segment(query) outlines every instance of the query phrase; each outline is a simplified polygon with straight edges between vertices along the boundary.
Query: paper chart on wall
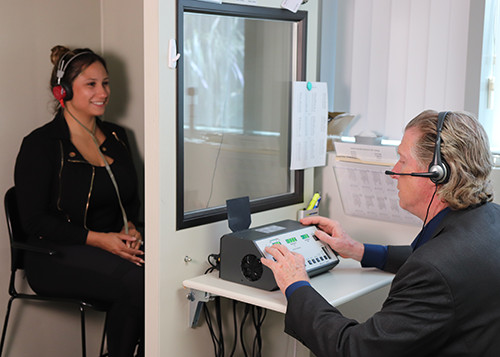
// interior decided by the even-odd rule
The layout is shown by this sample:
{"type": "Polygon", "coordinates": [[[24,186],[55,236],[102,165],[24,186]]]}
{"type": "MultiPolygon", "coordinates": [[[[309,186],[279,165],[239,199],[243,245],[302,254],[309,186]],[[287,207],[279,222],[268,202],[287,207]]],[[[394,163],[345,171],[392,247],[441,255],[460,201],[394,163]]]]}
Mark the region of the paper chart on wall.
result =
{"type": "Polygon", "coordinates": [[[376,165],[362,164],[339,161],[335,161],[334,170],[345,214],[353,216],[399,223],[422,224],[419,219],[401,208],[399,204],[397,181],[386,175],[384,170],[390,170],[391,167],[383,165],[376,165]]]}
{"type": "Polygon", "coordinates": [[[328,108],[327,87],[326,83],[318,82],[294,82],[292,89],[292,126],[291,159],[290,170],[296,170],[325,165],[326,161],[327,127],[328,121],[328,108]]]}

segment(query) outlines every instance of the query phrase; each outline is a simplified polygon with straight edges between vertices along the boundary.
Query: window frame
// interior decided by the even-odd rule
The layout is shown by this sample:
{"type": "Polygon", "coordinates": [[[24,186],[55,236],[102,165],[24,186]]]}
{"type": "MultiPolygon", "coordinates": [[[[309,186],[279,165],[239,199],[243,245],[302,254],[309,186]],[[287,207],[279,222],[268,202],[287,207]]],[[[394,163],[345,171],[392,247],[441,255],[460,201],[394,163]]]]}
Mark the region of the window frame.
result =
{"type": "MultiPolygon", "coordinates": [[[[176,157],[176,186],[177,190],[176,205],[176,216],[177,230],[193,227],[227,219],[227,212],[226,205],[187,212],[184,209],[184,94],[184,62],[182,56],[184,41],[184,21],[183,16],[185,12],[220,15],[225,15],[257,19],[289,21],[297,22],[299,27],[298,32],[298,52],[303,55],[297,57],[297,81],[304,81],[306,72],[307,26],[307,12],[303,11],[292,12],[282,9],[233,4],[219,4],[190,0],[178,0],[177,7],[177,47],[181,56],[177,63],[177,78],[176,89],[177,95],[176,146],[177,150],[176,157]]],[[[303,202],[304,182],[304,170],[289,170],[293,178],[293,191],[283,194],[257,199],[250,200],[250,207],[251,213],[255,213],[287,206],[303,202]]],[[[288,161],[290,161],[291,119],[291,110],[290,113],[290,123],[288,131],[288,161]]],[[[290,107],[291,105],[291,92],[290,94],[290,107]]]]}

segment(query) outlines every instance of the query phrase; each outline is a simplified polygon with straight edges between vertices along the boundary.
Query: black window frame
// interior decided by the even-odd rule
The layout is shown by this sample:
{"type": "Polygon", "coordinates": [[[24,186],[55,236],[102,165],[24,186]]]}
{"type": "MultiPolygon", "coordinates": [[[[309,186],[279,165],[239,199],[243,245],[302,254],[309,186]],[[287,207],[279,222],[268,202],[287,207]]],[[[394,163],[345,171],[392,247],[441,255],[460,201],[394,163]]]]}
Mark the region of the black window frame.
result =
{"type": "MultiPolygon", "coordinates": [[[[185,12],[220,15],[226,15],[249,18],[298,22],[299,28],[298,45],[302,54],[297,63],[297,81],[305,81],[306,65],[307,11],[299,11],[293,13],[284,9],[234,4],[218,4],[194,0],[178,0],[177,7],[177,47],[181,56],[177,63],[177,81],[176,85],[177,95],[177,132],[176,145],[177,149],[176,158],[176,190],[177,194],[176,201],[176,226],[178,230],[215,222],[227,219],[227,213],[226,206],[203,209],[190,212],[184,212],[184,97],[183,93],[184,85],[184,63],[182,57],[182,52],[184,41],[184,22],[183,17],[185,12]]],[[[294,188],[293,192],[257,199],[250,200],[251,213],[255,213],[287,206],[303,202],[304,182],[304,170],[294,170],[294,188]]],[[[290,159],[291,124],[289,125],[288,161],[290,159]]]]}

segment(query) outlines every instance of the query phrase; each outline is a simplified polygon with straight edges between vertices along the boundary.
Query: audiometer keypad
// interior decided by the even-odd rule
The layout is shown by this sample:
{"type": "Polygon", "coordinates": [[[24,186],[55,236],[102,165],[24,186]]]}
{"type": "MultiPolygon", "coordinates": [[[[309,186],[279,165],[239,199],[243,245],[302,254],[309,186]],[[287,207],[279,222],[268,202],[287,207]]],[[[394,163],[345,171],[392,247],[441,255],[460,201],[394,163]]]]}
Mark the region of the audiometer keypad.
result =
{"type": "Polygon", "coordinates": [[[266,233],[273,232],[275,235],[253,241],[264,256],[270,259],[274,259],[270,254],[265,251],[265,247],[277,244],[281,244],[286,246],[291,251],[301,254],[305,259],[306,271],[331,264],[332,260],[337,261],[337,258],[331,249],[317,238],[314,234],[317,228],[313,226],[302,226],[300,229],[279,234],[280,230],[279,226],[272,227],[266,226],[266,233]]]}

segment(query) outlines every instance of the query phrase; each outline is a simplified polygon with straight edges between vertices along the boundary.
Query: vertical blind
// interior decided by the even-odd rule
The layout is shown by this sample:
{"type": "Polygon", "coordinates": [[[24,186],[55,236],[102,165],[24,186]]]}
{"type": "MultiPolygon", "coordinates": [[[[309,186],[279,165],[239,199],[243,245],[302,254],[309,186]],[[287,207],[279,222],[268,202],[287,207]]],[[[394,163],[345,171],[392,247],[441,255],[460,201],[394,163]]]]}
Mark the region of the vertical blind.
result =
{"type": "MultiPolygon", "coordinates": [[[[338,0],[335,7],[337,22],[333,24],[323,17],[323,26],[335,26],[336,39],[335,54],[335,70],[333,104],[332,110],[350,112],[357,115],[357,119],[348,134],[353,136],[369,130],[382,134],[388,139],[400,140],[405,124],[424,109],[445,110],[464,110],[468,53],[469,12],[471,4],[470,0],[358,0],[350,1],[338,0]]],[[[328,54],[322,54],[323,61],[328,54]]]]}

